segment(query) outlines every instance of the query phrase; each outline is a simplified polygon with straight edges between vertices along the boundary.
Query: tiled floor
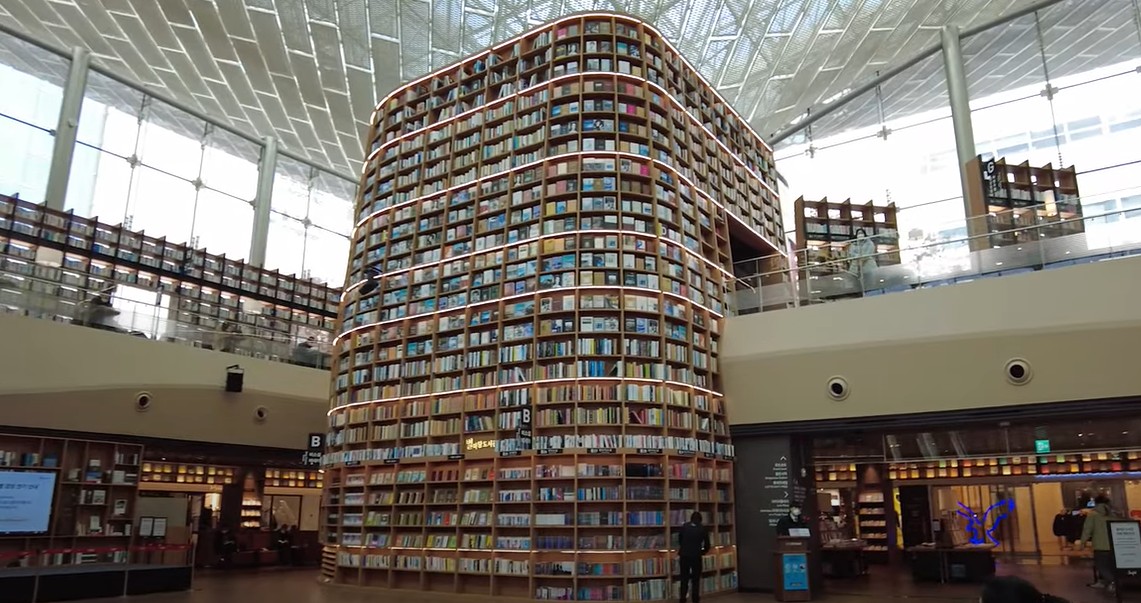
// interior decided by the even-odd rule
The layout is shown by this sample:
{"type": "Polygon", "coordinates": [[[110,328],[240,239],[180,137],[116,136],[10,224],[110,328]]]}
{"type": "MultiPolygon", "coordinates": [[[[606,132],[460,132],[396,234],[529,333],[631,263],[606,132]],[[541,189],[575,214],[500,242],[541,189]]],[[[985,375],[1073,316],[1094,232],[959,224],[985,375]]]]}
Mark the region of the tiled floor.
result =
{"type": "MultiPolygon", "coordinates": [[[[371,603],[396,599],[382,595],[380,591],[323,586],[318,584],[316,571],[308,570],[203,575],[197,576],[194,591],[134,597],[128,603],[273,603],[371,603]]],[[[915,585],[903,571],[891,572],[881,568],[871,576],[857,581],[830,583],[827,594],[820,599],[832,603],[872,603],[896,600],[908,600],[919,603],[970,603],[978,600],[979,586],[963,585],[947,586],[915,585]]],[[[1068,598],[1074,603],[1094,603],[1113,599],[1083,586],[1089,578],[1089,568],[1027,565],[1023,566],[1001,566],[1000,573],[1021,575],[1053,594],[1068,598]]],[[[774,600],[771,594],[738,594],[707,598],[712,603],[760,603],[774,600]]],[[[401,593],[398,600],[402,603],[434,603],[440,596],[401,593]]],[[[1134,595],[1125,600],[1141,601],[1141,597],[1134,595]]],[[[474,598],[470,601],[487,601],[487,598],[474,598]]]]}

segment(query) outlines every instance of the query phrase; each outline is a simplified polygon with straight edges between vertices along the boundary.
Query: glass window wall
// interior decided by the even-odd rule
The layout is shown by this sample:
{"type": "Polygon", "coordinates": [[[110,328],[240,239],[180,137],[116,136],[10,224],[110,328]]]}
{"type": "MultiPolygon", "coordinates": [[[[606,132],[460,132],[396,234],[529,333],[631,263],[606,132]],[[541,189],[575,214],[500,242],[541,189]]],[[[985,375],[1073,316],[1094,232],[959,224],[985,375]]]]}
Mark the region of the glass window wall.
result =
{"type": "Polygon", "coordinates": [[[43,202],[45,194],[54,142],[53,132],[57,125],[62,97],[62,87],[67,75],[69,61],[17,39],[0,35],[0,90],[6,91],[0,95],[0,140],[5,141],[0,147],[0,194],[13,195],[35,202],[43,202]],[[16,95],[9,91],[20,91],[16,95]]]}
{"type": "Polygon", "coordinates": [[[348,235],[352,228],[352,211],[356,185],[335,176],[287,158],[279,157],[274,182],[272,209],[265,265],[319,279],[336,286],[343,285],[348,257],[349,243],[348,235]]]}

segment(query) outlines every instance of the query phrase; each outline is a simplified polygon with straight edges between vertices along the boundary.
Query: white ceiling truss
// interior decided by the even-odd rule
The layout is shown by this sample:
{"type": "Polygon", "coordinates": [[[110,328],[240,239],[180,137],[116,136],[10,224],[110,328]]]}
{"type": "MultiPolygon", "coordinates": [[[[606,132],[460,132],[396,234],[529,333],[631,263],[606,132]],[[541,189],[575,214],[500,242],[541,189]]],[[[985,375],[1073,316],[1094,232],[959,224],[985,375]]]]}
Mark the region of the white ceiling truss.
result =
{"type": "MultiPolygon", "coordinates": [[[[0,19],[33,38],[63,48],[82,46],[91,49],[95,63],[255,136],[276,136],[288,151],[343,172],[359,173],[363,137],[376,100],[401,84],[557,17],[583,11],[615,11],[639,17],[658,28],[764,137],[806,111],[939,43],[940,27],[950,23],[967,29],[1033,4],[1033,0],[0,0],[0,19]]],[[[1071,33],[1074,43],[1058,42],[1056,46],[1089,63],[1091,52],[1114,53],[1104,36],[1094,38],[1072,21],[1086,13],[1104,27],[1134,4],[1131,0],[1066,0],[1077,15],[1057,24],[1071,33]]],[[[931,73],[919,73],[904,97],[919,109],[938,102],[945,93],[931,73]]],[[[997,40],[981,50],[996,53],[993,61],[978,68],[1009,72],[1019,66],[997,40]]],[[[9,40],[0,44],[0,60],[35,73],[36,59],[22,57],[9,40]]],[[[106,90],[105,96],[112,101],[119,95],[106,90]]]]}

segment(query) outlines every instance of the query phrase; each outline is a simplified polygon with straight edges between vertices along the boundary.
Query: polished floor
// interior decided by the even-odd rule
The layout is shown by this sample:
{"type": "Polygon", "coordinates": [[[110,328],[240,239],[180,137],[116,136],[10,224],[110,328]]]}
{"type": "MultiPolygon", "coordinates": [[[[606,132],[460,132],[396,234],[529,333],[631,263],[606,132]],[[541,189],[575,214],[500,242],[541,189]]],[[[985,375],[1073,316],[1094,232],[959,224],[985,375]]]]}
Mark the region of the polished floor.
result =
{"type": "MultiPolygon", "coordinates": [[[[439,595],[402,592],[398,599],[383,595],[381,591],[322,586],[318,583],[315,569],[203,574],[197,577],[193,591],[133,597],[130,603],[248,603],[252,601],[272,603],[373,603],[377,601],[398,600],[402,603],[433,603],[440,599],[439,595]]],[[[819,599],[833,603],[871,603],[875,601],[909,600],[918,603],[964,603],[978,601],[979,586],[965,585],[936,586],[914,584],[905,572],[877,568],[872,576],[860,580],[829,583],[827,594],[819,599]]],[[[1088,568],[1071,566],[1005,565],[1000,568],[1000,574],[1016,574],[1030,580],[1052,594],[1067,598],[1073,603],[1093,603],[1099,601],[1113,601],[1112,597],[1084,587],[1090,576],[1088,568]]],[[[771,594],[749,594],[740,593],[707,598],[712,603],[760,603],[774,600],[771,594]]],[[[1141,595],[1129,592],[1124,600],[1141,602],[1141,595]]],[[[104,599],[86,602],[108,601],[104,599]]]]}

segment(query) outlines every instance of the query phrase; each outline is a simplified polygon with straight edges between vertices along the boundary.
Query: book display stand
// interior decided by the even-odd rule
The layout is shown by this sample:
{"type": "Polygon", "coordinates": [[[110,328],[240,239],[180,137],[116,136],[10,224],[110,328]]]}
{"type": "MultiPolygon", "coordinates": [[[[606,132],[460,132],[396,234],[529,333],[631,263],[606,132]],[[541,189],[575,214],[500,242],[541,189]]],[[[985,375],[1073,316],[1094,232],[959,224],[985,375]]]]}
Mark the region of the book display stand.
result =
{"type": "Polygon", "coordinates": [[[850,199],[842,202],[831,202],[826,198],[817,201],[807,200],[800,196],[794,203],[797,249],[805,249],[807,264],[803,269],[802,277],[823,276],[852,270],[848,264],[854,260],[850,248],[857,239],[866,238],[871,240],[874,261],[879,266],[900,264],[897,209],[894,203],[879,205],[872,202],[861,204],[853,204],[850,199]]]}
{"type": "Polygon", "coordinates": [[[719,369],[719,347],[732,286],[731,237],[776,255],[783,237],[770,150],[655,30],[632,18],[594,14],[561,19],[412,83],[382,101],[374,116],[351,251],[350,273],[334,346],[333,388],[324,467],[323,574],[337,584],[530,599],[656,601],[676,598],[675,528],[699,511],[710,528],[714,549],[705,559],[704,593],[737,589],[731,445],[719,369]]]}
{"type": "Polygon", "coordinates": [[[971,236],[971,251],[1036,243],[1042,240],[1084,233],[1085,229],[1075,167],[1054,169],[1050,163],[1040,168],[1030,166],[1027,160],[1018,165],[1008,164],[1004,158],[985,160],[980,156],[967,163],[968,191],[968,232],[971,236]]]}
{"type": "Polygon", "coordinates": [[[152,547],[144,539],[151,535],[135,523],[142,453],[142,445],[0,433],[0,502],[6,509],[0,535],[0,591],[7,602],[59,601],[149,593],[190,588],[191,575],[187,547],[182,547],[177,561],[156,563],[151,559],[152,547]]]}

